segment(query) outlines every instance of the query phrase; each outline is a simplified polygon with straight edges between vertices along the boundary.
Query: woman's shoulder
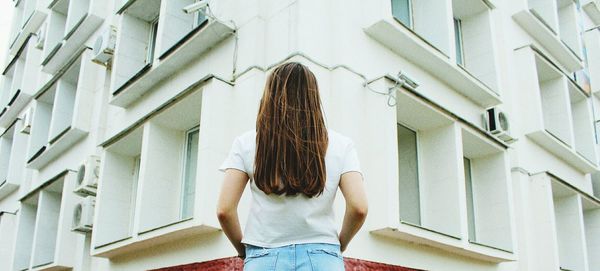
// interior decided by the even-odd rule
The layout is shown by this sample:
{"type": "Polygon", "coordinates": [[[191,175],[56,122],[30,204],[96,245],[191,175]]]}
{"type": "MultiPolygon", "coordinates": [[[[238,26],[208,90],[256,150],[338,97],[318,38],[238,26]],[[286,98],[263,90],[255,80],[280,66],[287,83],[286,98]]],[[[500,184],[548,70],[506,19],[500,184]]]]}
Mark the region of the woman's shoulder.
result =
{"type": "Polygon", "coordinates": [[[329,127],[328,131],[330,142],[335,142],[341,145],[346,146],[349,144],[353,144],[353,140],[349,137],[334,130],[330,128],[329,127]]]}

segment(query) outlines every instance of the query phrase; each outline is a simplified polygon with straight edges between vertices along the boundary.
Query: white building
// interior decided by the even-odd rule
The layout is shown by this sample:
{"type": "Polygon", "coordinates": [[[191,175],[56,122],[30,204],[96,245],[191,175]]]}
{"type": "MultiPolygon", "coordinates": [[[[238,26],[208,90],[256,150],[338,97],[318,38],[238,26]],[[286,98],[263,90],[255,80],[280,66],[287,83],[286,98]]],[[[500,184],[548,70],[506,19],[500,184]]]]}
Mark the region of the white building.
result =
{"type": "MultiPolygon", "coordinates": [[[[596,121],[600,119],[600,27],[600,0],[348,0],[214,0],[200,12],[185,14],[182,9],[196,0],[14,0],[14,17],[0,87],[0,270],[147,270],[182,265],[199,270],[229,270],[242,264],[220,227],[214,211],[223,174],[216,170],[229,151],[234,137],[254,127],[259,101],[268,71],[287,60],[300,61],[316,72],[328,126],[354,139],[365,175],[370,211],[367,221],[344,254],[348,267],[360,266],[366,270],[491,270],[600,270],[600,165],[596,121]]],[[[250,196],[246,192],[240,207],[241,224],[245,224],[250,196]]],[[[340,225],[344,211],[342,196],[335,202],[340,225]]]]}

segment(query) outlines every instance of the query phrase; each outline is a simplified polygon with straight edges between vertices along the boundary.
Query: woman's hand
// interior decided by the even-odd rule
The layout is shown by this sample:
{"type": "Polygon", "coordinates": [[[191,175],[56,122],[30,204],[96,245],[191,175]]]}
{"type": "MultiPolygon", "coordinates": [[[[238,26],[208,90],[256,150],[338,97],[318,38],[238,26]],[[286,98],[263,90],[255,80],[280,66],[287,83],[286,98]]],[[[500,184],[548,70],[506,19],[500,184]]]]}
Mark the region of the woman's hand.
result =
{"type": "Polygon", "coordinates": [[[225,175],[219,198],[217,209],[217,216],[223,231],[241,257],[245,257],[245,247],[241,242],[242,238],[242,234],[237,211],[238,204],[243,192],[249,178],[245,172],[237,169],[227,169],[225,175]]]}
{"type": "Polygon", "coordinates": [[[347,244],[343,244],[345,245],[340,245],[340,249],[342,253],[346,250],[347,246],[347,244]]]}
{"type": "Polygon", "coordinates": [[[341,231],[340,232],[339,237],[341,252],[345,251],[350,241],[362,226],[367,217],[368,207],[366,195],[363,184],[363,179],[361,174],[354,171],[342,173],[339,186],[346,202],[346,210],[341,231]]]}

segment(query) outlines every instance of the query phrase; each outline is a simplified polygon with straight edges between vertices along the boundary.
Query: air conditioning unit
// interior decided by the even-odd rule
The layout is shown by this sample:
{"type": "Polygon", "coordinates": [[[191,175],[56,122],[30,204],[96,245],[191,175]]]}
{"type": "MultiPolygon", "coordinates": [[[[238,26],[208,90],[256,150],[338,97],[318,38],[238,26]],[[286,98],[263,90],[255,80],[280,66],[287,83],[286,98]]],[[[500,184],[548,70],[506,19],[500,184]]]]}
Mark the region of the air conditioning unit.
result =
{"type": "Polygon", "coordinates": [[[100,166],[100,160],[98,156],[91,155],[79,166],[78,170],[76,182],[77,187],[74,191],[75,193],[83,196],[90,195],[96,195],[100,166]]]}
{"type": "Polygon", "coordinates": [[[33,115],[33,108],[31,107],[29,107],[26,111],[22,117],[23,123],[23,125],[20,131],[21,133],[26,134],[30,134],[31,127],[33,115]]]}
{"type": "Polygon", "coordinates": [[[95,202],[95,196],[86,196],[79,201],[75,206],[73,210],[72,225],[71,230],[77,232],[86,233],[91,231],[93,227],[93,221],[95,202]]]}
{"type": "Polygon", "coordinates": [[[510,134],[510,127],[509,120],[505,112],[501,111],[498,107],[494,107],[487,109],[483,116],[485,125],[488,132],[489,132],[504,141],[508,143],[515,141],[515,139],[510,134]]]}
{"type": "Polygon", "coordinates": [[[98,36],[94,44],[93,51],[93,61],[102,65],[109,66],[114,53],[115,48],[116,44],[116,27],[110,25],[102,31],[101,35],[98,36]]]}
{"type": "Polygon", "coordinates": [[[46,36],[46,31],[47,25],[45,22],[38,30],[36,34],[37,40],[35,46],[35,48],[39,49],[43,49],[46,36]]]}

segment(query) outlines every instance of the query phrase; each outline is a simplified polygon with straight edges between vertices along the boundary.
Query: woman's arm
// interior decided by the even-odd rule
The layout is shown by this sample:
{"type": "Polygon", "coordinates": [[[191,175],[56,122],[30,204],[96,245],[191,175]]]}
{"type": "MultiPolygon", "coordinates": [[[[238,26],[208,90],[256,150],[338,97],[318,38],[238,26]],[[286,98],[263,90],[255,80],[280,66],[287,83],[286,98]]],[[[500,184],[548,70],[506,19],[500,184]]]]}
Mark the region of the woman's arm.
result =
{"type": "Polygon", "coordinates": [[[364,189],[362,175],[354,171],[343,173],[341,176],[339,187],[346,201],[346,210],[341,231],[339,235],[342,253],[346,249],[349,243],[362,226],[366,218],[368,210],[367,198],[364,189]]]}
{"type": "Polygon", "coordinates": [[[237,211],[238,204],[243,192],[249,178],[245,172],[235,169],[226,169],[225,175],[218,202],[217,211],[217,216],[223,231],[235,248],[240,256],[245,257],[245,247],[241,242],[242,238],[242,234],[237,211]]]}

